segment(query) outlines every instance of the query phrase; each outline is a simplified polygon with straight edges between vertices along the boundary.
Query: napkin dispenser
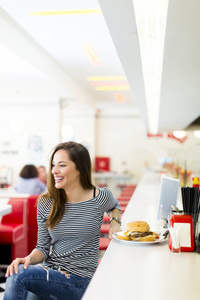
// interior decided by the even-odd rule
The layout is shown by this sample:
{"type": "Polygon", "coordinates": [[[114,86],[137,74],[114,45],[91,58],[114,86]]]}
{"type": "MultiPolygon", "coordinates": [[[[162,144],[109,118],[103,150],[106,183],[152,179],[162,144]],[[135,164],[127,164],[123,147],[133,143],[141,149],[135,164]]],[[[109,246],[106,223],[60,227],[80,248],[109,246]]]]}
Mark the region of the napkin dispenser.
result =
{"type": "MultiPolygon", "coordinates": [[[[178,229],[180,233],[180,240],[181,251],[184,252],[193,252],[195,248],[194,233],[194,228],[193,219],[191,215],[177,214],[172,214],[170,220],[170,226],[171,226],[178,229]]],[[[172,241],[169,233],[169,249],[172,250],[172,241]]]]}

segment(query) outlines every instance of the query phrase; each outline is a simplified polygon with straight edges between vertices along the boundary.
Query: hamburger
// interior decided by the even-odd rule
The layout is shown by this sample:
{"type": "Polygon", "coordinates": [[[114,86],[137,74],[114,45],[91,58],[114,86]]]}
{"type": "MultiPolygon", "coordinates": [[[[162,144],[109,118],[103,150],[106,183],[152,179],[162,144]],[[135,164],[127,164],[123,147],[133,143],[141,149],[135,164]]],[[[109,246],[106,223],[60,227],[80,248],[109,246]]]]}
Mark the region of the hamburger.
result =
{"type": "Polygon", "coordinates": [[[156,234],[154,232],[150,231],[150,227],[148,223],[144,221],[135,221],[128,223],[126,226],[126,231],[122,233],[124,234],[117,235],[117,237],[124,240],[143,241],[155,241],[157,237],[158,238],[156,234]]]}

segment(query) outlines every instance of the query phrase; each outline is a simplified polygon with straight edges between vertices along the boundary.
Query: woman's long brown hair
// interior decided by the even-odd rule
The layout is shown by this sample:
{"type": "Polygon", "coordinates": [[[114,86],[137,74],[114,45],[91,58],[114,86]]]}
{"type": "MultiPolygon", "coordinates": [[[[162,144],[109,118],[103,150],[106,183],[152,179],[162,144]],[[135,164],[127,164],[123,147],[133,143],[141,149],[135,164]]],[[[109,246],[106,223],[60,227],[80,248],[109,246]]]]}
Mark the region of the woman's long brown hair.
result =
{"type": "Polygon", "coordinates": [[[55,153],[59,150],[64,150],[68,153],[69,157],[75,164],[77,169],[80,173],[80,183],[84,189],[93,189],[94,185],[92,184],[91,175],[91,161],[89,153],[86,147],[81,144],[74,142],[64,142],[66,143],[61,143],[56,146],[52,151],[53,151],[50,158],[49,165],[49,169],[47,177],[47,187],[48,193],[39,199],[44,199],[44,201],[48,201],[48,197],[52,198],[52,205],[49,217],[46,222],[46,227],[52,230],[61,220],[65,212],[65,205],[67,201],[67,197],[64,189],[57,189],[55,186],[55,181],[53,176],[51,172],[52,168],[52,164],[54,157],[55,153]]]}

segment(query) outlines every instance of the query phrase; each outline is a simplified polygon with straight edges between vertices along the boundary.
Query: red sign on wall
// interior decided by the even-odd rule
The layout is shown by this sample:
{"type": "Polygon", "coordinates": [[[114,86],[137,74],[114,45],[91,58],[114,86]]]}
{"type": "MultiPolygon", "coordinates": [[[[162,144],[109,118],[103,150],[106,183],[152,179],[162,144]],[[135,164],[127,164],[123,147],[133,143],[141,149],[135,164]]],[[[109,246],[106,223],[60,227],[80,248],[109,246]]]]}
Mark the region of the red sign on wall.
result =
{"type": "Polygon", "coordinates": [[[96,157],[95,160],[95,171],[98,172],[105,172],[105,171],[109,172],[110,170],[110,158],[108,157],[96,157]]]}

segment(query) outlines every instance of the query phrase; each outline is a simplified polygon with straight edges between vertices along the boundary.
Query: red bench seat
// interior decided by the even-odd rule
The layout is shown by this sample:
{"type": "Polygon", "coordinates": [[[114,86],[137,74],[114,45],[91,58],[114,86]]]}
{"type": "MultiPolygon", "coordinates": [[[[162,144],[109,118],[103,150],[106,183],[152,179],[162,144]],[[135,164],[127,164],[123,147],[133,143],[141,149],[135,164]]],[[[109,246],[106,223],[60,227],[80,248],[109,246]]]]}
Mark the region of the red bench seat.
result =
{"type": "Polygon", "coordinates": [[[12,205],[12,212],[2,217],[2,219],[0,225],[0,246],[3,245],[10,245],[11,249],[11,253],[10,262],[16,258],[17,257],[23,257],[28,255],[28,246],[27,223],[27,199],[25,198],[11,198],[7,203],[12,205]]]}

